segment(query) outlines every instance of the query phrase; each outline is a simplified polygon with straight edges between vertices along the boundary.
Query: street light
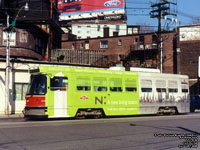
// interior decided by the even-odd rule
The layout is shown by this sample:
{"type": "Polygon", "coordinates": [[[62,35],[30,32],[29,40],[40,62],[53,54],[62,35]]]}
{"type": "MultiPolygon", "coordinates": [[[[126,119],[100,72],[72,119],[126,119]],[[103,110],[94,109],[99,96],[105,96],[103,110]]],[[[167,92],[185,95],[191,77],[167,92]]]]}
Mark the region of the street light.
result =
{"type": "Polygon", "coordinates": [[[26,11],[30,10],[29,9],[28,3],[25,4],[25,5],[21,7],[17,13],[17,14],[13,22],[12,21],[12,25],[10,27],[9,20],[10,17],[7,13],[7,26],[6,30],[3,30],[7,32],[7,38],[6,53],[6,77],[5,82],[6,80],[5,85],[5,115],[9,115],[9,95],[10,93],[9,88],[10,72],[10,37],[12,33],[13,29],[16,24],[16,21],[19,15],[19,14],[23,8],[26,11]]]}

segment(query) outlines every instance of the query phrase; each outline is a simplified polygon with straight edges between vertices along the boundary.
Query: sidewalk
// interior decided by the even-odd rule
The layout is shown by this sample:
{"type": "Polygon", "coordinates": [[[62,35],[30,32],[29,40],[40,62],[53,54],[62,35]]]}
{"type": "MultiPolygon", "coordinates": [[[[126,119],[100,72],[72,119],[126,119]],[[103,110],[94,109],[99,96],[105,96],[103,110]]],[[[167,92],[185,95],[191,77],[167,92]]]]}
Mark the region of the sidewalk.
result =
{"type": "Polygon", "coordinates": [[[8,115],[0,114],[0,118],[6,118],[4,119],[9,118],[24,118],[24,117],[23,113],[17,113],[15,114],[10,114],[8,115]]]}

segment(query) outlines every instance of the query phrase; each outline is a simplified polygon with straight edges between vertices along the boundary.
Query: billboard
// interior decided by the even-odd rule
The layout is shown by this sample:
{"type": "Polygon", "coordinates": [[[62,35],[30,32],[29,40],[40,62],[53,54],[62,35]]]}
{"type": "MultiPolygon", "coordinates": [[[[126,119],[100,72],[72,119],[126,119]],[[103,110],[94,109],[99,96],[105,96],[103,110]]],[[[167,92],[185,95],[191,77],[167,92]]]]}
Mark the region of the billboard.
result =
{"type": "Polygon", "coordinates": [[[179,40],[182,41],[189,41],[200,40],[200,26],[198,25],[196,25],[194,26],[180,27],[179,30],[179,40]]]}
{"type": "Polygon", "coordinates": [[[58,0],[57,3],[57,9],[59,10],[60,14],[60,21],[65,20],[84,19],[91,18],[95,18],[99,16],[113,15],[118,14],[124,14],[125,12],[125,0],[58,0]]]}

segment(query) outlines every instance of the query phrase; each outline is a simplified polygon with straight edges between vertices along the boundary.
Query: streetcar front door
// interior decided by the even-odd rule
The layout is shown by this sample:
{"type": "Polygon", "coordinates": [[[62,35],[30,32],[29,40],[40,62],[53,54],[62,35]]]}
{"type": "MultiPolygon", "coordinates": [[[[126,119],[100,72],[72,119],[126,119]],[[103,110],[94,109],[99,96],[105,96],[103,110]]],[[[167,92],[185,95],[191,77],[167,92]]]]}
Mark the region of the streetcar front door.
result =
{"type": "Polygon", "coordinates": [[[68,117],[67,112],[67,98],[68,82],[68,78],[63,76],[64,77],[57,76],[53,76],[55,77],[51,78],[50,82],[50,86],[51,90],[53,92],[54,102],[53,101],[54,116],[52,117],[68,117]]]}

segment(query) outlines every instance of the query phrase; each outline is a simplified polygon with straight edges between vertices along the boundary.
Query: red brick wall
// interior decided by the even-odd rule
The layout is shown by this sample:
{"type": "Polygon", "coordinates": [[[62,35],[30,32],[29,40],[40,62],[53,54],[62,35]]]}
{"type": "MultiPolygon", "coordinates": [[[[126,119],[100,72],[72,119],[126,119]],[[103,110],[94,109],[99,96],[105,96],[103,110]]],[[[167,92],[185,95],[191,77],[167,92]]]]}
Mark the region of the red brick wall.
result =
{"type": "MultiPolygon", "coordinates": [[[[126,36],[115,37],[103,38],[86,40],[68,41],[63,41],[62,44],[62,49],[72,49],[72,43],[74,43],[75,47],[75,49],[80,49],[80,45],[81,43],[85,43],[85,41],[89,41],[89,49],[92,50],[97,50],[101,49],[103,50],[104,49],[100,48],[100,41],[104,41],[107,40],[108,42],[108,48],[104,48],[105,52],[105,56],[106,54],[109,58],[109,61],[114,62],[119,62],[119,55],[121,55],[128,56],[128,55],[131,51],[130,47],[134,45],[136,40],[135,40],[137,37],[138,41],[138,45],[139,43],[139,38],[140,36],[144,36],[144,42],[145,46],[147,44],[152,45],[152,35],[156,33],[151,33],[153,34],[145,34],[126,36]],[[122,44],[123,45],[118,45],[118,41],[121,40],[122,44]]],[[[175,34],[176,33],[167,33],[162,35],[163,39],[163,71],[166,73],[174,73],[173,60],[174,59],[173,54],[174,56],[173,49],[173,38],[175,34]]],[[[155,54],[156,55],[157,54],[157,50],[147,49],[145,49],[146,55],[150,54],[151,52],[155,54]]],[[[147,58],[146,63],[151,63],[156,60],[148,60],[147,58]]],[[[143,53],[141,49],[139,53],[143,53]]],[[[134,64],[133,60],[132,63],[130,64],[134,64]]],[[[134,56],[134,51],[133,54],[134,56]]]]}

